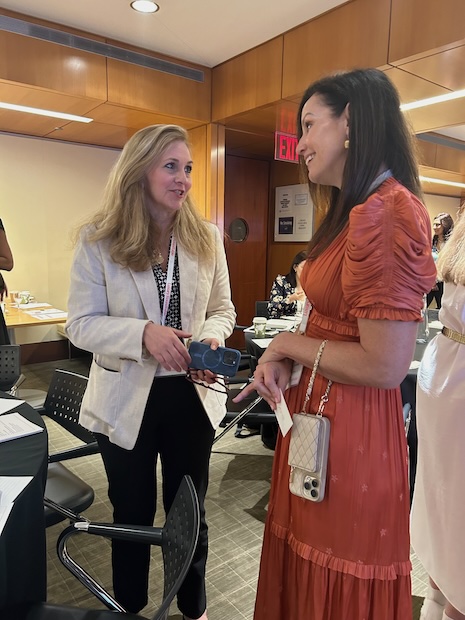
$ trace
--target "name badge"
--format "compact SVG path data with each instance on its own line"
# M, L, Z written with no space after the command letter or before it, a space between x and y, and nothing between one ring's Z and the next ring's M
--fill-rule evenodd
M288 408L282 392L281 393L281 398L280 402L276 404L276 408L275 412L276 416L282 435L285 436L293 424L293 421Z

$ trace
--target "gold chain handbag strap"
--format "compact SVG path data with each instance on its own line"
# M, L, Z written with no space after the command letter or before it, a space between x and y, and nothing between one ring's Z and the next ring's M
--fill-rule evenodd
M312 372L307 389L304 401L302 408L302 413L305 414L306 412L305 410L311 396L315 379L320 361L322 355L325 347L328 341L327 338L321 342L313 365ZM332 384L332 380L328 380L327 388L326 389L320 400L318 410L316 415L322 416L325 404L328 402L330 389Z

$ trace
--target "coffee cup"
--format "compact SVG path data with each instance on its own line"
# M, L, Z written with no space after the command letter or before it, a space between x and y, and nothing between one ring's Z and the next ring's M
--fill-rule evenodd
M31 298L30 291L22 291L19 293L20 299L20 304L28 304Z
M255 336L257 338L264 338L266 334L266 329L267 319L264 317L254 317L253 320L253 324Z

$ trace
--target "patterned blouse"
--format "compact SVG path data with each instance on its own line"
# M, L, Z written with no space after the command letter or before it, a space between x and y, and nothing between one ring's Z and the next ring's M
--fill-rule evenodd
M170 301L165 321L165 325L176 329L182 329L181 320L180 291L180 281L178 261L178 257L176 252ZM166 287L167 273L163 271L160 265L154 265L153 270L159 294L160 306L161 315L163 312L163 306Z
M268 306L268 318L279 318L283 316L291 316L296 314L297 308L297 303L293 302L289 304L284 301L287 297L295 292L295 289L287 279L286 276L278 275L272 284Z

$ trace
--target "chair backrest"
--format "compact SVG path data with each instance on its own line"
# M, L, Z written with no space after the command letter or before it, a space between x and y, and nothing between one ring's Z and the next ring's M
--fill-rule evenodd
M256 301L255 304L255 316L264 317L268 318L268 301Z
M200 519L199 507L197 494L190 476L184 476L175 498L167 516L162 533L162 549L164 565L164 587L163 602L152 620L165 620L168 616L169 607L183 582L190 567L197 543L199 533Z
M80 425L78 421L81 404L88 382L88 378L82 375L59 369L55 369L45 400L43 413L53 419L70 433L86 443L90 443L95 441L94 435L89 431Z
M20 346L18 345L0 345L0 391L7 391L11 389L20 377L21 373Z

